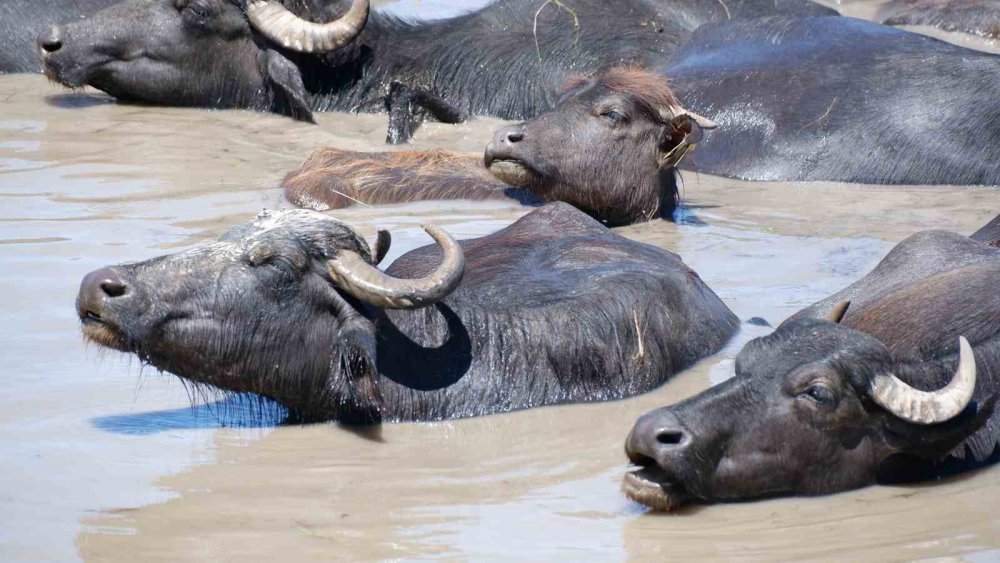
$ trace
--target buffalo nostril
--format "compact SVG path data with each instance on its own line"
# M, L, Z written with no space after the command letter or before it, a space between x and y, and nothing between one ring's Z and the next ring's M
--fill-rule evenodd
M62 46L61 37L61 31L58 26L54 26L46 32L43 32L37 39L38 46L47 54L49 54L59 50Z
M126 285L118 279L106 279L101 281L99 285L104 294L110 297L119 297L125 294L126 290Z
M506 134L506 140L511 143L515 143L519 142L523 140L524 136L523 132L517 131L513 131Z
M657 432L656 439L660 444L669 445L676 445L681 443L684 437L683 432L672 430L666 430L658 433Z
M47 40L41 43L41 48L47 53L52 53L61 49L62 45L61 41L57 39L53 39L51 40Z

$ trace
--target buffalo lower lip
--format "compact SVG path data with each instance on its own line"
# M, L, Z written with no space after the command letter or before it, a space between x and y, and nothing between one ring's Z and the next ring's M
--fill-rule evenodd
M495 158L490 163L488 167L491 174L498 179L509 185L522 187L530 184L538 177L538 173L523 161L511 158Z
M94 313L87 311L81 319L82 325L82 331L85 337L89 340L106 347L122 351L129 351L129 348L116 327L113 326Z
M657 466L647 466L636 469L625 474L622 483L622 491L631 499L657 510L666 511L674 510L683 504L685 495L683 487L670 481L665 472Z
M488 167L491 168L498 165L511 165L516 166L522 168L526 170L530 170L530 167L523 161L519 159L513 158L493 158L490 163Z

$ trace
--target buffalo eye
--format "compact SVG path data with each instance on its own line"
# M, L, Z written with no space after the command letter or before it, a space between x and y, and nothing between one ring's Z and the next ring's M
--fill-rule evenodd
M837 396L835 392L826 385L822 384L813 384L800 393L799 396L812 401L820 405L828 407L833 406L837 403Z
M186 6L185 11L188 14L198 19L205 19L209 17L210 13L209 9L203 5L198 2L192 2Z
M600 116L606 119L613 124L617 124L626 121L626 116L618 110L609 108L604 110L600 111Z
M295 272L303 270L306 265L305 257L298 250L280 249L266 243L262 243L254 246L250 249L247 258L249 264L254 268L264 265L270 265L282 269L286 269Z

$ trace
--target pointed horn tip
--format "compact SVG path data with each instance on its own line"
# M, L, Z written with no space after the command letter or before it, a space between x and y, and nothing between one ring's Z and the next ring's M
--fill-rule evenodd
M420 224L421 228L429 235L433 236L434 233L441 233L448 234L441 228L436 225L432 224Z
M442 246L446 244L458 246L457 242L454 238L442 228L433 224L422 224L421 228L438 243Z
M689 111L688 113L702 129L709 130L718 128L718 123L711 119L701 115Z
M334 258L327 261L327 268L334 283L355 297L377 307L401 309L427 306L443 299L457 287L464 275L465 266L464 255L461 246L442 229L433 225L428 225L424 228L444 252L442 263L433 271L421 279L400 279L389 276L365 260L356 252L344 249Z
M669 105L666 110L660 110L661 119L668 121L678 117L685 116L696 123L702 130L709 130L718 128L718 122L692 111L682 106Z

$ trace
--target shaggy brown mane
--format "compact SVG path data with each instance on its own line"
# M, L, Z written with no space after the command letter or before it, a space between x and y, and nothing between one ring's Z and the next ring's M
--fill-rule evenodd
M658 73L648 71L638 67L630 66L628 67L614 67L596 76L574 75L565 80L562 91L564 95L587 85L594 86L602 86L612 91L628 97L658 120L660 119L660 110L682 105L670 87L668 78Z

